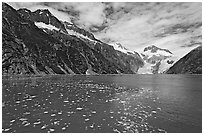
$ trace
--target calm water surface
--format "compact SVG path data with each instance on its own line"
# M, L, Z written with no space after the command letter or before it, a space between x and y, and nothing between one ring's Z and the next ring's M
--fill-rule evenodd
M127 133L138 132L157 132L171 132L175 133L182 132L202 132L202 75L103 75L99 76L71 75L64 76L56 75L54 76L31 76L15 76L11 77L5 76L3 78L2 103L2 132L37 132L41 133L46 132L96 132L108 133L117 132Z

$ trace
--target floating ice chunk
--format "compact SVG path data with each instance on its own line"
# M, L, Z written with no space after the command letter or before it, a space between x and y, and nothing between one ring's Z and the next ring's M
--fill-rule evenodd
M92 114L95 114L97 112L95 111L91 111Z
M14 102L18 104L21 102L19 101Z
M39 120L38 122L32 123L35 125L37 125L41 123Z
M22 121L29 120L26 118L21 118L18 120Z
M70 101L66 100L68 101L63 101L64 103L68 103Z
M49 126L45 124L45 125L42 126L41 129L44 129Z
M51 117L56 116L56 114L51 114Z
M120 101L120 103L124 104L125 103L127 102L125 101Z
M4 129L4 131L8 131L12 128L6 128L8 129Z
M65 130L66 128L67 127L62 127L62 130Z
M119 133L121 132L117 129L113 128L113 131Z
M90 125L90 128L93 128L94 126L94 124Z
M54 123L55 125L59 125L59 122L61 121L55 121Z
M78 110L79 110L79 111L83 109L82 107L78 107L78 108L75 109Z
M153 115L154 114L158 113L156 111L152 111Z
M88 118L86 119L85 120L85 121L89 121L91 119Z
M58 112L59 115L63 114L62 113L62 111Z
M31 96L31 98L34 98L38 96L33 95L35 96Z
M14 118L13 120L9 121L12 123L15 122Z
M23 126L27 126L31 124L30 123L27 123Z
M29 122L26 121L23 121L22 124L22 125Z
M48 130L52 132L56 130L54 128L50 128L50 129Z
M48 114L48 111L45 111L44 114Z
M166 131L162 129L158 129L159 132L166 132Z
M115 111L110 111L111 114L115 113L113 112Z
M161 110L162 109L158 107L157 110Z
M29 112L26 112L22 114L27 115L31 113Z

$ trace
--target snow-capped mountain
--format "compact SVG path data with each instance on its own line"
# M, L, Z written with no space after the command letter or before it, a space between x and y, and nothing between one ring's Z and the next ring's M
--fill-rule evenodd
M93 34L69 22L63 22L59 20L47 9L39 9L33 12L25 8L17 10L5 3L2 3L2 68L3 74L122 74L130 74L137 73L138 68L142 66L143 64L140 57L134 56L115 50L114 47L107 44L95 38Z
M144 66L138 70L138 74L153 74L162 73L169 69L174 63L176 59L177 58L173 55L174 54L167 49L164 49L156 47L155 45L151 45L151 46L146 47L142 53L141 54L142 59L143 57L144 62Z

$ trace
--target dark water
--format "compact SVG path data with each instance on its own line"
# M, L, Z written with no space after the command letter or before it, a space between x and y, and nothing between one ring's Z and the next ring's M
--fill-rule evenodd
M35 76L31 77L27 76L3 77L2 104L2 132L73 132L100 132L104 133L121 132L126 132L130 133L135 132L157 132L171 132L175 133L182 132L202 132L202 75L115 75L87 76L80 75L70 76L43 76L45 77Z

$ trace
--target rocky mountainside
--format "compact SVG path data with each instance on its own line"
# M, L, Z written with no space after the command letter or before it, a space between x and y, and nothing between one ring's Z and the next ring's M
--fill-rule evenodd
M202 47L200 46L196 48L191 51L186 55L174 64L166 73L169 74L202 74Z
M165 72L168 68L172 66L174 62L174 57L173 53L166 49L162 49L155 46L156 45L152 45L147 47L146 47L142 53L141 54L142 59L143 57L144 63L145 63L143 67L138 70L138 73L143 74L156 74Z
M140 68L144 66L144 62L142 58L139 54L140 53L138 53L134 51L132 51L126 48L119 43L114 43L109 45L113 46L116 51L117 55L121 58L125 60L123 61L129 61L129 66L134 73L138 73L137 72L139 69ZM137 67L133 65L138 65ZM138 59L135 59L136 58Z
M139 55L135 54L127 54L114 49L115 48L94 38L94 35L87 31L78 27L71 23L67 22L63 22L59 20L47 10L37 10L33 12L27 9L22 9L16 10L7 4L2 2L2 68L3 74L113 74L124 73L126 74L137 73L138 68L142 66L143 62Z

